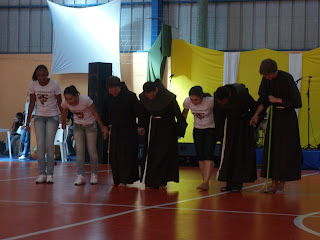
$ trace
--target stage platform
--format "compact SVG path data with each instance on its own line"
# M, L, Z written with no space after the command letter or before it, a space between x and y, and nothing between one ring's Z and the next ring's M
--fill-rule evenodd
M303 158L302 169L309 170L316 170L320 169L320 150L303 150ZM193 143L179 143L179 157L183 158L187 158L189 162L193 162L196 157L196 155L195 148ZM256 151L257 162L257 166L260 167L262 162L263 149L259 147ZM215 158L219 158L221 150L221 145L217 143L215 150Z
M309 170L315 170L320 169L320 150L302 150L303 154L303 158L302 169ZM261 166L262 161L263 149L256 149L257 162L257 166Z

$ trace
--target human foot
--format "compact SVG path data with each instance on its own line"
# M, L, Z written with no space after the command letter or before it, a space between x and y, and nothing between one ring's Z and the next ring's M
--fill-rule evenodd
M196 189L204 191L207 191L209 188L209 184L203 183L197 187L196 188Z

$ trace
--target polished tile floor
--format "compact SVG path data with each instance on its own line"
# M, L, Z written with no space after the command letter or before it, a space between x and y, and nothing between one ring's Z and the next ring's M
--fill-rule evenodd
M58 163L55 167L54 184L34 184L38 174L37 163L33 161L7 161L1 158L0 165L0 239L51 240L77 239L82 240L173 240L177 239L190 240L196 239L233 240L243 239L250 240L287 240L298 240L320 239L320 171L303 171L302 180L288 183L284 194L264 194L259 192L264 183L264 179L260 179L254 183L246 184L241 193L219 192L224 184L214 179L216 171L210 185L210 190L202 193L194 188L201 183L201 177L198 168L180 168L180 183L169 183L167 190L142 190L134 188L120 188L112 187L112 177L105 164L100 166L98 185L89 185L90 166L86 166L87 174L87 184L83 186L73 186L76 176L76 162Z

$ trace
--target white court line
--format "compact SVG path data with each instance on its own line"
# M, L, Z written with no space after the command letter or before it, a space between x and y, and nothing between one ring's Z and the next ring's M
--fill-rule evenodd
M27 167L22 167L14 168L14 171L15 170L19 170L28 169L39 168L37 167L25 166ZM5 171L12 170L13 168L10 167L5 169L0 169L0 171Z
M320 233L308 228L303 224L303 220L308 217L315 215L320 214L320 212L312 212L314 213L304 214L306 215L301 215L295 218L294 220L294 224L299 228L307 232L317 236L320 236Z
M34 176L22 178L6 179L4 179L0 180L0 182L14 181L19 180L34 179L38 178L38 174L37 176ZM76 173L74 172L72 173L58 174L54 174L54 176L61 176L72 175L76 175ZM98 173L105 172L109 172L112 170L100 170L102 171L98 171ZM91 172L87 172L85 173L89 173Z
M64 229L71 228L73 227L82 225L96 222L128 214L151 209L154 209L170 205L186 202L203 199L207 198L226 194L231 193L229 192L221 192L219 193L213 194L205 196L189 199L173 202L162 204L146 207L139 208L126 211L115 214L110 215L85 221L80 222L59 227L52 228L27 234L25 234L17 236L4 239L2 240L12 240L19 239L23 238L51 232ZM243 188L244 189L252 188L258 186L265 184L266 183L259 183L261 184L257 184ZM317 173L312 173L310 174L302 175L302 177L314 175L319 174Z
M0 168L0 171L8 171L10 169L15 169L13 170L19 169L17 170L26 169L31 169L35 168L38 169L38 166L32 167L34 166L27 166L23 167L19 167L15 168L10 167L6 168ZM76 162L72 162L62 163L63 162L57 164L64 166L62 167L72 167L76 166ZM32 164L30 163L38 164L37 161L27 162L19 161L19 163L28 163ZM91 165L89 164L84 164L89 166Z
M239 211L223 210L205 209L199 209L187 208L183 208L165 207L158 207L158 209L162 209L175 210L179 209L180 210L200 211L209 212L229 213L247 214L264 215L281 216L285 216L296 217L300 215L295 214L289 214L275 213L257 212Z
M0 203L13 203L30 204L44 204L61 205L78 205L95 206L109 206L120 207L137 208L146 207L148 206L130 205L112 204L94 203L79 203L65 202L61 203L57 202L49 202L31 201L20 201L4 200L0 200Z

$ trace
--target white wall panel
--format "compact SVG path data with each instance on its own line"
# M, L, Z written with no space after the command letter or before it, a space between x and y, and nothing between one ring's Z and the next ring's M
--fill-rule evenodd
M292 27L292 48L295 49L302 49L304 48L305 34L305 19L306 17L305 12L306 14L305 2L303 1L294 1L293 8Z
M279 49L291 49L292 47L292 1L281 1L280 7L280 11L279 16L280 14L279 25Z
M198 33L197 29L198 19L198 8L197 4L192 4L191 7L191 33L190 31L191 37L191 41L190 43L194 45L197 45Z
M40 40L40 52L47 53L51 52L53 50L51 49L53 36L52 37L53 31L52 26L51 15L49 9L45 8L43 9L41 9L41 30L40 35L41 33Z
M241 32L241 36L240 41L241 39L241 44L240 49L243 50L248 50L253 48L253 39L254 19L254 9L254 3L252 2L245 2L243 3L242 4L242 21Z
M215 49L216 39L216 13L215 15L216 9L216 5L214 4L208 4L208 48Z
M8 40L8 52L17 52L18 50L18 46L19 40L18 42L19 34L19 9L10 9L9 12L9 26L9 30L8 35L9 33Z
M229 4L228 23L229 34L228 35L228 50L236 50L240 49L241 41L241 25L242 20L241 17L241 3L239 2L237 3Z
M144 24L142 25L144 26L143 33L143 40L142 38L143 43L143 47L140 49L138 50L149 50L151 47L151 36L150 31L151 33L151 4L147 5L145 5L143 9Z
M280 0L274 1L226 2L212 2L208 4L208 48L220 50L247 50L263 48L282 50L312 49L320 46L320 0ZM15 52L46 53L52 51L52 28L51 17L47 8L15 8L21 5L47 5L46 0L0 0L0 48L0 52ZM120 37L120 51L148 51L151 46L151 3L146 4L122 5L121 14ZM164 4L163 13L163 22L172 26L173 37L183 39L192 44L197 44L197 3L187 3L181 0L181 3L174 3ZM59 4L99 4L108 2L111 0L51 0ZM122 2L140 2L144 0L122 0ZM13 8L1 8L1 6L16 6Z
M226 3L216 4L216 13L215 11L216 17L216 49L219 50L227 50L228 48L227 44L228 42L228 4Z
M132 34L132 47L131 51L138 51L142 49L143 47L144 27L143 9L143 5L132 5L132 17L131 21L132 29L131 36ZM131 2L139 2L142 0L134 0Z
M267 14L266 25L266 48L273 49L278 49L279 47L278 42L279 44L279 4L278 0L273 2L269 2L267 5L267 9L266 16Z
M319 46L319 10L320 4L318 0L309 0L306 6L306 16L305 37L305 48L310 49L315 48L315 46Z
M180 5L179 18L179 35L181 39L183 39L188 42L191 43L191 21L192 23L191 14L191 4L185 4L185 3Z
M256 49L260 49L265 47L266 45L266 2L255 2L254 7L254 28L253 37L254 35L253 42L253 48Z

